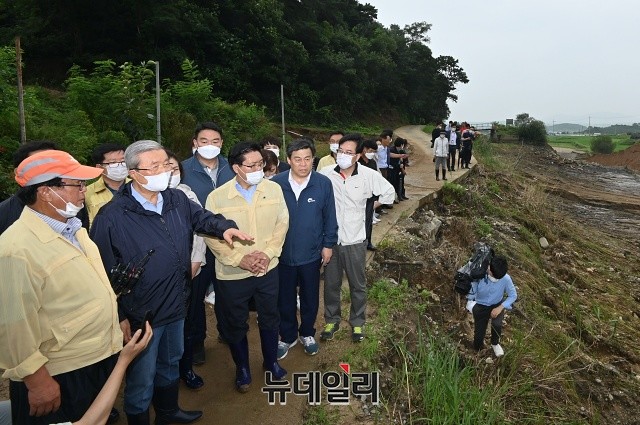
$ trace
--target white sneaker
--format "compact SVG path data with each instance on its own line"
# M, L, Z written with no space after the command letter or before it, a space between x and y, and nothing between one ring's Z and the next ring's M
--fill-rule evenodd
M300 311L300 297L298 293L297 298L296 304L297 306L297 310Z
M212 305L212 306L215 305L215 293L216 292L212 291L204 298L205 303Z
M376 224L380 222L381 220L374 217L373 216L372 223L372 224Z
M504 351L500 344L496 344L498 345L492 345L492 348L496 357L501 357L504 355Z

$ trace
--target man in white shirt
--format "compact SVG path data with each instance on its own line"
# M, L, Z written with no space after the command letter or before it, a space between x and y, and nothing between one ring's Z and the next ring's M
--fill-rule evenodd
M358 146L362 141L360 135L346 135L340 140L336 160L338 165L326 167L319 171L331 180L334 192L338 227L338 243L334 246L332 258L325 267L324 299L326 324L320 336L322 340L331 340L339 328L341 319L340 298L343 270L347 275L350 289L351 307L349 322L352 327L352 340L359 343L364 337L364 329L367 293L366 288L365 266L366 246L365 215L367 199L374 195L379 197L377 204L392 204L395 197L395 188L377 172L358 164Z

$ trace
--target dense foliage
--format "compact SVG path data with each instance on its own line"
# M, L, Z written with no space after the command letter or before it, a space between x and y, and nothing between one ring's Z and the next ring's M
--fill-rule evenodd
M526 113L522 113L517 115L515 123L519 140L525 143L535 145L545 145L547 142L547 133L545 124Z
M138 63L155 60L160 62L162 75L174 79L181 75L185 58L198 66L216 97L229 101L244 101L266 106L271 115L278 115L280 108L280 84L284 84L287 115L290 120L330 125L372 121L391 123L398 119L427 122L448 117L447 99L457 100L453 92L456 84L469 81L456 59L449 56L434 57L427 43L431 25L423 22L401 28L394 25L387 29L376 21L377 11L373 6L353 0L222 0L213 2L198 0L161 0L70 2L59 0L17 0L0 3L0 44L11 44L15 36L20 34L28 68L25 77L29 83L38 82L51 86L61 86L71 65L103 72L107 63Z
M139 139L157 139L156 130L155 83L154 64L149 62L136 65L129 63L118 65L110 60L96 62L93 72L87 72L76 66L72 67L64 84L65 92L44 89L38 86L27 86L25 90L25 107L27 138L31 140L44 139L54 140L63 149L71 153L82 162L87 162L91 151L97 143L109 141L127 144ZM190 143L196 123L206 119L224 123L225 151L239 140L261 138L272 132L272 126L262 107L244 102L227 103L214 96L210 81L201 77L196 66L189 60L182 63L183 76L176 80L165 79L162 84L161 97L162 143L183 158L191 154ZM11 48L1 48L0 56L0 120L0 201L16 190L12 178L11 155L18 145L19 135L17 104L17 91L14 84L9 84L15 72L15 51Z
M613 141L611 136L605 135L595 136L591 141L591 149L592 153L598 153L609 154L613 152L615 148L615 145Z

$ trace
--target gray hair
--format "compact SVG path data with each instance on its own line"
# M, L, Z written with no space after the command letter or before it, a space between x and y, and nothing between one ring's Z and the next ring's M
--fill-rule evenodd
M151 140L141 140L135 142L128 146L125 152L125 162L128 170L130 170L138 168L140 161L139 157L142 153L150 151L159 150L164 150L163 146L155 141Z

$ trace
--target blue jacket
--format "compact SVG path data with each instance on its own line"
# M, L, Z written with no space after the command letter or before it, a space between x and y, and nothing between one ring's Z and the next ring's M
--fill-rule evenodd
M215 188L221 186L235 177L235 174L226 158L220 155L217 157L218 161L217 180L215 187L209 175L204 169L203 165L198 160L195 153L192 157L182 161L184 173L182 177L182 183L188 185L195 194L202 205L205 205L207 197Z
M140 203L131 195L131 183L126 183L116 194L112 200L100 209L91 226L90 236L99 248L104 267L109 275L114 264L137 264L152 248L154 251L145 266L144 271L130 294L121 296L118 301L120 321L127 319L136 327L141 323L146 310L151 310L153 315L152 322L154 326L162 326L184 318L186 314L186 304L188 292L187 283L191 281L191 250L194 231L220 238L228 228L237 228L234 222L204 209L188 199L182 191L175 189L168 189L162 192L164 204L161 215L144 209Z
M289 229L287 233L279 261L286 265L293 266L303 265L320 259L322 248L332 248L338 241L338 226L336 217L335 200L331 181L325 176L313 171L307 186L300 194L299 200L297 200L289 182L290 171L277 174L271 180L280 185L289 211Z

